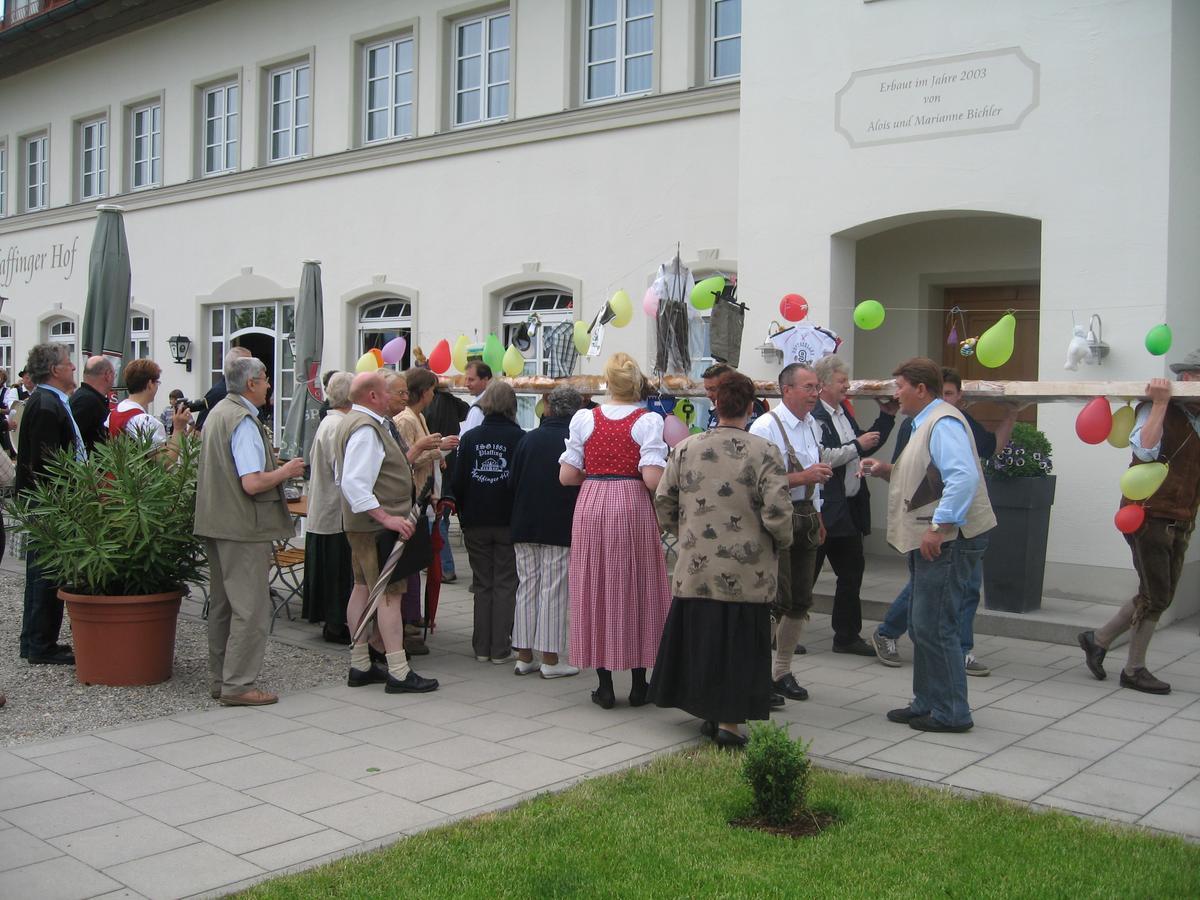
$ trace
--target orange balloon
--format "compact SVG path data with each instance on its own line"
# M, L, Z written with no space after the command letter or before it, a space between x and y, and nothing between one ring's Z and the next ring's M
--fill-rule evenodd
M1112 430L1112 417L1110 405L1106 397L1096 397L1088 403L1078 415L1075 425L1076 433L1083 442L1090 444L1100 444L1107 439Z
M428 362L430 370L439 375L445 373L449 368L451 364L451 352L448 340L442 339L437 344L428 358Z
M381 349L377 348L371 348L370 353L375 357L379 367L381 368L386 365Z

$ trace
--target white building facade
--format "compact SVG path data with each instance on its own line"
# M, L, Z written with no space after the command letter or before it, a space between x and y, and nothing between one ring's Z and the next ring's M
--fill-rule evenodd
M948 309L961 308L971 329L1016 309L1018 354L993 377L1139 379L1165 373L1165 363L1200 345L1200 173L1200 5L1186 0L978 0L509 0L505 3L167 0L154 18L108 28L102 39L38 57L36 31L64 26L11 16L0 31L0 264L0 362L20 362L38 340L77 342L97 202L121 204L132 257L136 347L164 365L164 387L202 394L230 343L245 344L273 366L281 417L294 385L287 337L303 258L322 260L327 368L350 365L364 349L402 333L428 353L439 340L509 333L533 310L546 322L591 320L617 288L639 300L659 264L679 253L696 274L735 274L748 312L741 367L756 377L773 377L777 366L756 353L786 292L807 297L810 321L836 329L855 377L887 376L898 360L918 353L961 363L966 378L979 374L946 343ZM1081 445L1073 435L1074 406L1040 408L1037 421L1053 442L1058 476L1046 589L1080 598L1127 594L1134 583L1126 547L1111 524L1125 454ZM1061 369L1072 323L1096 315L1113 350L1102 366L1071 374ZM589 374L615 349L650 363L654 329L638 309L628 328L607 330L602 357L579 364ZM855 332L850 311L864 297L878 298L890 312L878 332ZM1160 320L1173 325L1176 347L1165 361L1146 354L1141 336ZM193 371L171 364L167 337L191 338ZM1180 602L1197 607L1200 563L1191 563ZM542 347L534 341L526 371L539 371Z

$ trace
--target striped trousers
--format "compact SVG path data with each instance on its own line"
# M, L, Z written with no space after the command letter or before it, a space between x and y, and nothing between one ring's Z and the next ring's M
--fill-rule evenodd
M569 570L570 548L536 543L515 543L518 584L513 640L514 647L564 655L560 662L566 662L569 642Z

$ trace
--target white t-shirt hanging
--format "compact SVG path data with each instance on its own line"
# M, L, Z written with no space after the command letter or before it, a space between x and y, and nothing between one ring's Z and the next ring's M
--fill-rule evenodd
M801 363L811 365L823 357L834 353L840 342L836 334L829 330L814 326L796 326L771 336L771 343L784 354L783 364Z

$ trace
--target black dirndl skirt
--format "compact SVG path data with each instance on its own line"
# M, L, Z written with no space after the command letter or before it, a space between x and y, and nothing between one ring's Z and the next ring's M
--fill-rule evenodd
M324 622L326 632L332 636L349 638L346 621L346 609L353 582L350 547L344 533L328 535L307 532L305 544L305 565L302 600L302 616L311 623Z
M648 698L659 707L679 708L703 720L732 723L767 719L769 715L771 649L770 605L761 603L739 603L700 598L674 597L661 639Z

